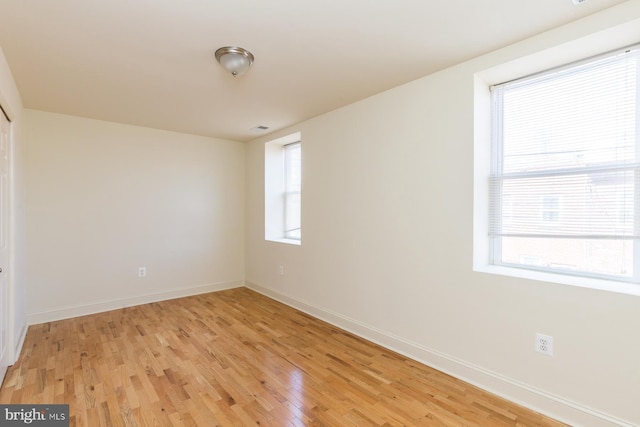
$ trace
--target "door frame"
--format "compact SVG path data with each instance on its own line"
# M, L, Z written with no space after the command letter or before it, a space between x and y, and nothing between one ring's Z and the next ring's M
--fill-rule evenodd
M13 255L13 197L14 199L13 180L14 124L15 116L8 107L8 104L0 92L0 114L7 118L8 124L8 153L7 176L7 196L6 221L8 245L7 266L2 266L6 273L7 293L7 311L6 315L7 327L7 338L5 359L7 367L0 363L0 385L2 384L7 368L13 364L17 358L15 344L15 296L13 268L14 262Z

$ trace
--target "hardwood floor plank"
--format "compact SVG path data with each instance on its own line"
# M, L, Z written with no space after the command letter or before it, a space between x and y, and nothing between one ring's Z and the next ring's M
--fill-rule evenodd
M0 403L66 403L70 405L70 426L79 427L278 426L528 426L558 426L562 424L369 342L245 288L230 290L143 305L29 327L20 359L9 370L0 392Z

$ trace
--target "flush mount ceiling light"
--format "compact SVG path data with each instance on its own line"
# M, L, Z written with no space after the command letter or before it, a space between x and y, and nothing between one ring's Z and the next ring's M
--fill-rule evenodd
M215 58L221 65L225 69L235 77L244 73L249 69L254 60L254 57L252 53L240 47L232 47L221 47L215 51Z

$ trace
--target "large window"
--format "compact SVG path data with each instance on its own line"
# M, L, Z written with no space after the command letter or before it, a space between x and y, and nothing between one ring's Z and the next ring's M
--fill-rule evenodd
M490 181L490 218L491 264L636 282L640 280L640 165L639 127L640 72L638 48L629 48L620 51L492 87L493 140L492 165Z

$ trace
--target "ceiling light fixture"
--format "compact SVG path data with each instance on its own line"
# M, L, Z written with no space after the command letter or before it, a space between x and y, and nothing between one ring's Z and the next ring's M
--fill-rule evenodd
M240 47L221 47L215 51L215 58L221 65L225 69L235 77L241 75L247 71L254 61L254 57L252 53Z

